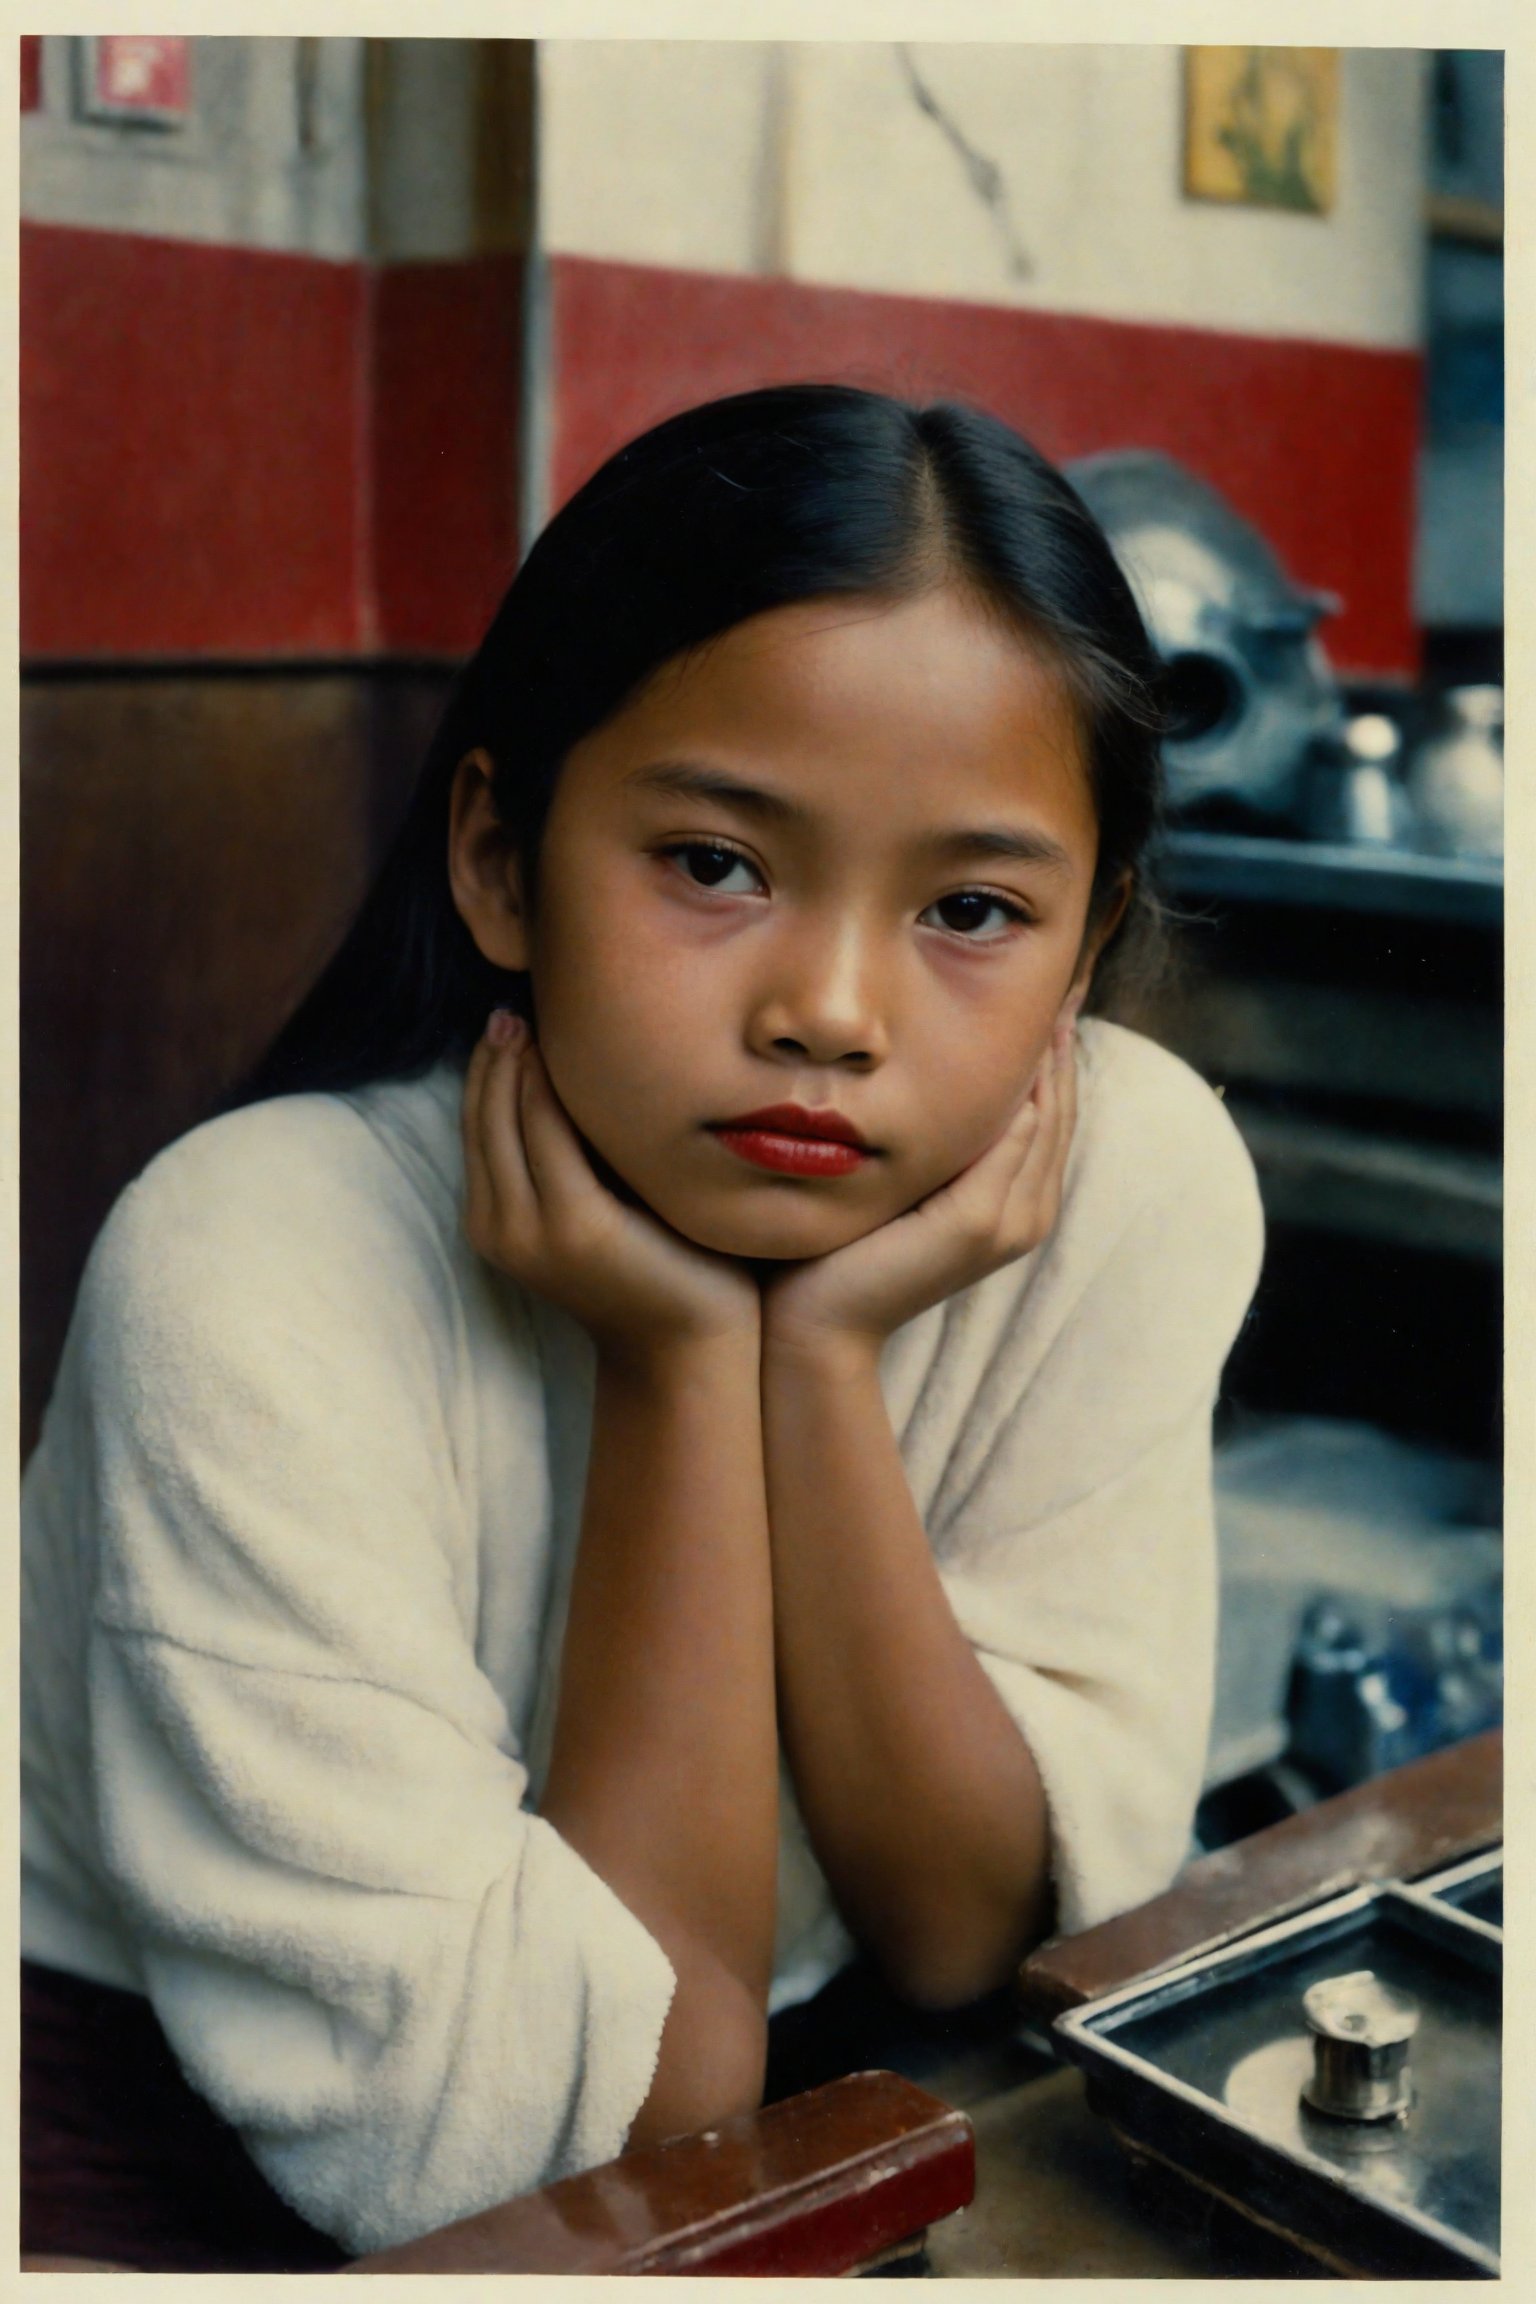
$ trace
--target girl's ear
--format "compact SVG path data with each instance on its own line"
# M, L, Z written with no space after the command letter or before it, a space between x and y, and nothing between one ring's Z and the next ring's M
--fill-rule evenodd
M1132 895L1132 875L1127 871L1117 883L1084 937L1076 970L1058 1014L1058 1021L1074 1023L1086 1000L1099 955L1122 921Z
M447 867L454 904L484 958L507 971L525 971L530 967L529 937L521 861L514 842L496 814L492 786L493 762L479 747L459 762L451 792Z

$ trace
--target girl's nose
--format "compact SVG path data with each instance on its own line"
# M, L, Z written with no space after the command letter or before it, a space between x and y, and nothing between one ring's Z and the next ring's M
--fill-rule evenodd
M877 959L863 938L845 933L835 940L799 938L789 950L781 950L750 1018L749 1036L754 1052L787 1060L865 1070L874 1069L888 1053L889 1033Z

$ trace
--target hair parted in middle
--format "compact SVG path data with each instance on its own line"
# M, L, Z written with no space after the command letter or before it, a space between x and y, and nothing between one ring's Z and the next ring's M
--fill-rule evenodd
M914 405L853 386L804 383L761 389L694 407L656 426L613 455L555 515L532 548L451 694L397 839L342 946L234 1101L411 1075L474 1044L492 1005L527 1006L526 987L483 959L453 905L446 864L450 795L458 765L477 748L490 755L495 808L523 858L525 882L535 903L540 837L564 758L664 666L753 616L806 601L841 596L908 597L947 582L965 585L1059 667L1076 707L1100 839L1089 926L1128 888L1130 900L1099 961L1096 1006L1115 960L1157 933L1144 860L1160 809L1160 665L1132 593L1103 532L1058 469L997 417L957 404Z

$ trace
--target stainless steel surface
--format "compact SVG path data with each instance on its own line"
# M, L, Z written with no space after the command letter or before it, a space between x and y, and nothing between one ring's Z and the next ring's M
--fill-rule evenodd
M1091 2088L1115 2122L1175 2165L1295 2233L1330 2261L1365 2271L1496 2271L1499 2217L1499 1949L1451 1909L1389 1890L1362 1890L1064 2017L1055 2028L1064 2052L1089 2072ZM1404 2117L1375 2123L1330 2118L1302 2101L1315 2056L1302 2005L1310 1987L1365 1966L1419 2009L1414 2102Z
M855 2050L859 2064L897 2070L970 2117L976 2141L976 2193L972 2205L928 2229L929 2268L939 2277L1163 2279L1285 2277L1306 2269L1305 2257L1236 2217L1212 2212L1210 2204L1130 2156L1087 2104L1083 2074L1059 2062L1045 2034L1008 2014L979 2030L967 2020L926 2019L914 2029L909 2013L887 2006L888 2029L864 2029Z
M926 2069L922 2083L968 2114L976 2131L977 2187L972 2205L929 2229L927 2251L933 2276L951 2278L1168 2280L1290 2276L1306 2262L1234 2218L1216 2219L1169 2184L1160 2170L1148 2175L1086 2104L1083 2074L1068 2067L1041 2072L998 2041L990 2049Z
M1164 2278L1198 2276L1220 2269L1187 2233L1150 2215L1116 2141L1086 2107L1081 2074L1064 2070L992 2091L977 2101L961 2102L976 2129L977 2187L973 2205L929 2229L928 2254L933 2275L948 2278Z
M1166 836L1159 850L1160 878L1171 894L1181 897L1207 896L1398 916L1497 928L1503 919L1503 865L1499 859L1423 855L1407 848L1390 849L1223 832L1175 829Z
M1503 692L1495 686L1472 686L1448 691L1441 701L1438 722L1416 749L1410 766L1407 785L1415 843L1432 852L1461 857L1503 857L1504 774L1502 744Z
M1503 1846L1471 1858L1443 1872L1405 1886L1403 1894L1426 1898L1438 1906L1452 1906L1464 1922L1502 1944L1504 1907L1503 1888Z
M1382 713L1366 713L1348 720L1338 744L1324 748L1313 762L1306 781L1306 828L1313 838L1323 841L1391 848L1404 845L1412 813L1396 767L1403 740L1395 722Z
M1419 2023L1419 2009L1409 1996L1381 1982L1370 1969L1319 1980L1305 1991L1302 2004L1313 2041L1313 2066L1300 2091L1304 2102L1319 2113L1352 2121L1373 2123L1405 2115L1412 2101L1413 2085L1408 2053Z

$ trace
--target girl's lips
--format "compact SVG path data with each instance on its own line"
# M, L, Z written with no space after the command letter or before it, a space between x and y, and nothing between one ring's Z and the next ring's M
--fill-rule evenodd
M828 1178L848 1174L874 1155L857 1128L844 1115L832 1109L814 1110L790 1102L755 1110L714 1126L712 1132L740 1157L756 1165L787 1174Z
M831 1177L849 1174L874 1156L865 1147L831 1137L795 1135L757 1125L734 1124L715 1127L712 1133L736 1155L757 1166L782 1173L813 1177Z
M865 1138L849 1119L832 1107L809 1108L790 1101L752 1110L717 1124L718 1128L732 1131L763 1130L800 1139L831 1140L868 1150Z

